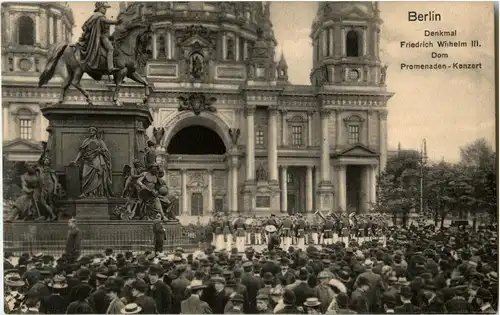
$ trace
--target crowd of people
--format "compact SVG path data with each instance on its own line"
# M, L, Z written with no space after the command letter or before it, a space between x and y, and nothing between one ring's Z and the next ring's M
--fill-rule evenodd
M217 239L218 232L214 232L213 244L190 254L178 247L173 254L168 255L155 243L151 250L143 253L127 252L117 253L112 249L93 255L80 255L78 229L74 220L70 224L66 253L57 258L41 253L33 255L25 253L15 258L6 251L4 259L4 271L5 313L48 314L187 314L264 313L285 314L424 313L496 313L498 298L498 236L496 223L486 226L437 229L433 226L415 225L408 227L395 226L383 229L383 237L366 237L362 239L350 232L344 237L342 230L321 231L322 243L314 237L313 245L303 244L297 228L290 235L283 232L283 221L279 227L271 228L267 224L263 245L238 247L221 246ZM297 245L290 246L285 238L293 234Z

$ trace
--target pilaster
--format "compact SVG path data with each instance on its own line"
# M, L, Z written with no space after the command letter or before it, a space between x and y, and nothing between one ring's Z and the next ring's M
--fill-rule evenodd
M283 108L282 110L281 108L282 127L281 144L284 148L285 147L288 145L288 137L287 133L288 129L287 122L287 114L288 110Z
M387 114L388 114L387 110L382 110L380 111L379 112L379 141L380 159L379 170L380 172L384 171L387 163Z
M287 167L285 166L281 166L281 212L283 213L287 213L288 208L287 203L287 194L288 196L287 187Z
M277 106L269 106L268 111L269 128L268 137L268 166L269 182L279 186L278 179L277 153L277 116L278 110Z

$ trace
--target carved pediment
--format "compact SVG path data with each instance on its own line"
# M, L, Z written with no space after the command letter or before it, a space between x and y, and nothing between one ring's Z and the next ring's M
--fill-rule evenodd
M376 157L380 154L379 153L363 145L359 144L358 144L346 149L338 154L340 155L338 156L346 156L365 157Z
M359 19L360 18L369 18L371 17L370 12L367 12L361 8L357 6L351 6L351 8L350 9L343 12L342 11L342 16L345 18Z
M15 139L15 140L4 142L3 151L6 152L42 152L42 144L34 141L22 139Z
M214 37L213 39L212 32L208 29L200 25L192 25L180 31L179 42L181 46L187 46L200 45L200 47L211 47L215 46Z
M211 48L215 45L208 38L208 40L198 35L194 35L196 36L190 37L181 42L180 45L182 47L191 47L195 49L195 50L199 50L203 48Z

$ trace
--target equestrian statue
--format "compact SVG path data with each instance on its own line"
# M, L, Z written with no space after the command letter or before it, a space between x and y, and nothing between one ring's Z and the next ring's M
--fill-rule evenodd
M56 70L60 70L63 80L60 96L57 104L63 103L67 89L72 85L84 95L88 104L93 106L89 93L79 84L84 73L86 73L95 80L100 81L103 75L112 75L115 84L112 101L115 105L122 106L118 99L118 94L124 79L128 78L143 85L145 89L145 95L143 99L143 104L147 103L150 94L148 82L136 71L145 66L147 58L151 54L152 36L152 30L150 25L143 22L127 11L120 13L117 20L107 19L105 15L109 6L107 2L96 2L94 12L82 27L82 34L77 44L70 44L60 43L53 46L49 52L47 64L39 79L39 87L48 83L52 78ZM110 37L110 25L116 25L114 34Z

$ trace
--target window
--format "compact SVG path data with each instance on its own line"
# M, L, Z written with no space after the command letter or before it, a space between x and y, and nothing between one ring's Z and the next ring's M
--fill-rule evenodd
M241 38L240 38L239 43L239 60L244 61L245 61L247 56L246 57L245 46L245 39Z
M21 139L30 140L32 139L32 120L30 119L20 119L20 137Z
M352 30L347 33L346 38L346 49L347 57L358 57L360 56L359 51L359 40L358 33L354 30Z
M297 146L301 146L302 144L303 133L302 130L302 126L292 126L292 145Z
M348 143L351 144L355 144L359 143L359 125L349 125L349 134Z
M292 173L288 172L287 173L287 182L288 184L292 184L294 181L294 177Z
M227 41L226 56L226 60L234 60L234 41L232 38L228 38Z
M264 132L260 129L259 128L256 132L256 145L264 145Z
M23 16L19 18L18 23L18 41L19 45L34 45L35 43L35 26L33 21L30 17L24 16Z
M166 55L166 49L165 40L165 36L161 35L158 38L158 44L157 42L158 48L157 57L160 58L164 58Z

